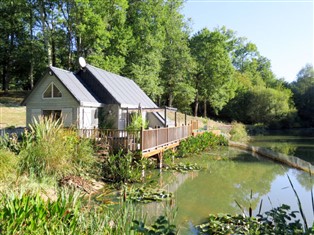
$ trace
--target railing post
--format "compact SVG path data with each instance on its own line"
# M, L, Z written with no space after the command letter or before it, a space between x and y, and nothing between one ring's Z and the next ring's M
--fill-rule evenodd
M143 131L143 127L141 127L140 132L140 149L138 150L143 151L143 142L144 144L143 136L144 138ZM138 144L137 142L136 145ZM136 148L137 150L137 145Z
M156 146L158 146L158 142L159 132L159 127L160 129L159 125L158 128L156 130Z
M175 127L177 127L177 112L175 110Z
M164 119L165 117L164 127L168 126L167 125L167 107L165 107L164 112Z

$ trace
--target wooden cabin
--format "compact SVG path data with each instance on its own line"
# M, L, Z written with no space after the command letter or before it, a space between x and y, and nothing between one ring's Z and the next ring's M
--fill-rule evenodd
M31 92L23 101L21 105L26 105L27 125L32 124L34 120L42 116L48 116L52 115L56 118L62 118L65 127L75 127L79 129L87 129L100 128L124 130L130 120L131 110L135 110L139 107L144 118L148 121L149 127L171 125L170 122L165 121L165 115L161 112L151 110L158 109L157 105L153 102L133 80L112 73L85 63L80 70L75 73L51 66L48 69L45 75L40 79ZM144 110L150 110L148 113Z

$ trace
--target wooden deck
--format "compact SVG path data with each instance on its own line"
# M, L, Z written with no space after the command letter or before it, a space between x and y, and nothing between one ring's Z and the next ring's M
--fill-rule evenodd
M140 130L136 132L131 133L124 130L112 130L90 129L79 130L79 135L85 137L98 139L102 139L106 140L110 147L111 152L116 152L122 149L127 152L127 151L138 152L141 156L146 158L161 154L168 149L172 149L178 146L182 140L192 136L194 129L197 129L197 123L190 123L192 124L176 127L172 127L160 128L145 130Z

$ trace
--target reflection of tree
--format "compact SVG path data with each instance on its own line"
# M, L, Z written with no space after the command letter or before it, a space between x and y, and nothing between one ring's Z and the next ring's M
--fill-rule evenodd
M314 157L313 159L314 154L314 139L312 139L313 142L308 144L305 144L301 146L298 146L295 152L295 156L300 158L312 164L313 166L314 162Z
M194 179L187 179L178 189L175 195L178 208L179 208L178 221L182 221L188 218L204 218L210 213L237 213L241 212L235 203L235 200L247 208L249 207L250 195L251 189L254 194L253 200L251 200L252 208L255 208L258 204L262 195L267 194L270 190L271 183L278 174L283 174L285 170L281 165L266 161L256 159L250 155L245 153L241 153L232 161L211 161L209 169L204 172L200 172L198 177Z
M312 188L314 184L314 177L312 176L310 176L310 174L306 172L300 171L296 171L296 178L301 185L307 190L310 191Z
M274 144L270 145L270 148L276 152L278 152L288 155L290 155L294 156L295 152L297 148L296 146L292 145L289 143L277 143L279 144Z
M305 129L303 130L284 131L272 133L275 135L255 136L252 138L251 145L256 146L264 147L272 149L274 151L293 156L298 157L313 164L314 162L313 158L314 150L314 141L313 134L314 134L312 129Z

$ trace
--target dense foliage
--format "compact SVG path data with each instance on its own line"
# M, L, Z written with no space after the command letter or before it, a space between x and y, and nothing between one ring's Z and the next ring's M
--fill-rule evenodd
M191 36L189 25L182 14L183 0L150 0L146 1L124 0L54 0L50 1L38 0L28 0L10 1L0 0L0 64L1 88L5 91L12 89L31 89L42 76L48 65L54 66L74 71L78 69L78 59L81 55L86 58L87 62L106 70L126 76L134 80L159 106L165 105L178 107L180 111L206 116L216 116L249 124L260 122L269 126L280 127L295 126L295 121L299 120L302 125L313 126L313 67L309 65L300 71L295 82L290 86L272 72L270 60L260 54L256 45L245 38L237 36L235 32L224 27L211 30L205 28ZM296 119L298 114L301 119Z
M134 161L132 153L124 154L123 155L122 151L115 155L111 155L105 159L102 165L102 168L104 180L109 182L116 183L126 183L139 182L141 178L142 165L135 161Z
M314 126L314 73L313 66L309 65L306 65L305 67L301 69L297 76L297 80L291 84L291 87L293 91L294 95L294 100L299 116L304 122L305 126Z
M218 135L218 136L210 132L204 132L204 133L194 136L188 138L180 142L180 145L177 153L179 157L183 157L187 156L191 154L196 154L204 151L209 150L218 146L224 146L228 144L228 143L227 139L223 136L222 135Z

